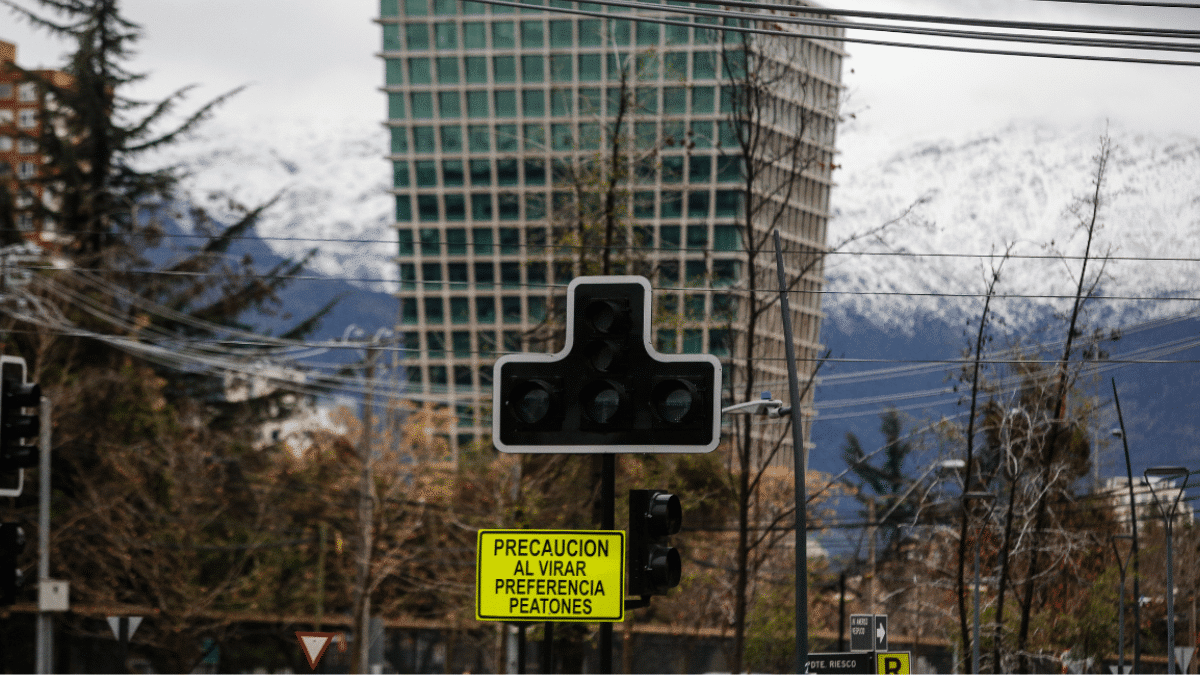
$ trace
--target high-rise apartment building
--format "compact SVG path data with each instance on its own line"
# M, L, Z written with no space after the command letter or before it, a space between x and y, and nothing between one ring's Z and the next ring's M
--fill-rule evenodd
M458 0L381 0L381 19L400 277L400 329L405 335L404 361L410 398L454 409L453 426L441 431L449 456L489 433L492 368L497 353L556 349L539 337L538 327L555 316L571 278L599 270L594 248L603 237L579 233L597 199L585 204L580 194L604 192L607 173L592 170L612 160L611 135L618 117L629 141L620 149L628 170L616 195L618 216L608 272L646 274L655 285L655 340L659 351L733 356L746 328L744 293L748 271L740 222L745 223L743 156L731 115L730 83L740 76L738 60L724 53L717 18L557 0L533 0L519 7ZM783 84L772 106L772 133L781 138L799 132L784 119L799 112L818 121L821 132L805 143L815 160L780 174L797 184L785 194L764 187L764 199L776 200L778 215L753 225L761 232L778 226L788 247L820 252L825 244L836 105L813 105L812 87ZM843 54L837 28L771 24L805 42L802 59L781 65L837 101ZM818 351L819 293L800 293L791 299L799 356L806 359ZM768 390L787 391L780 322L767 321L767 357L757 377ZM822 267L811 268L800 290L820 290ZM670 25L630 20L635 15L658 16L688 25ZM755 266L774 275L774 255L764 252ZM594 16L560 12L556 9L582 10Z
M0 41L0 182L6 189L12 210L13 226L30 238L41 241L53 227L34 207L39 201L51 198L45 185L38 179L43 177L43 161L38 139L42 131L43 113L47 106L52 104L36 78L43 78L57 86L67 86L72 79L66 73L50 70L35 70L33 79L16 67L17 47L14 43Z

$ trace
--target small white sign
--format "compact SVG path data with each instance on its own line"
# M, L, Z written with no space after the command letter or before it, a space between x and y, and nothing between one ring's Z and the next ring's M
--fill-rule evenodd
M128 620L128 630L126 639L131 639L143 617L137 616L123 617ZM111 616L106 618L113 632L116 639L120 640L120 621L122 617Z
M1195 650L1195 647L1175 647L1176 662L1179 666L1180 672L1186 673Z
M69 581L47 579L39 581L38 594L38 608L40 612L55 611L69 611Z

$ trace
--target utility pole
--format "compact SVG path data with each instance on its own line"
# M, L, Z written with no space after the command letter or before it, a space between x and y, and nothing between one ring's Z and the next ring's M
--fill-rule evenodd
M360 543L355 593L355 606L358 611L354 621L356 644L353 673L367 673L369 664L369 619L371 607L369 587L371 555L373 546L372 532L374 507L372 442L374 373L377 348L373 345L367 348L365 377L367 384L363 407L363 426L360 439L360 455L362 466L358 512L360 527Z
M868 503L869 558L870 578L868 586L869 599L868 602L868 613L872 615L876 614L876 578L877 572L876 565L876 527L875 523L876 513L875 497L873 495Z
M40 674L54 673L53 660L53 641L52 620L50 614L41 608L41 585L50 579L49 553L51 470L50 465L52 420L50 398L42 397L40 403L40 411L41 427L39 435L40 454L39 463L39 555L38 571L39 591L39 608L36 625L36 671Z

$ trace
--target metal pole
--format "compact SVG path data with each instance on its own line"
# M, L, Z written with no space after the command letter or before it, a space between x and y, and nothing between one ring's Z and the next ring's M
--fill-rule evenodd
M613 530L615 526L615 486L616 454L604 453L602 459L601 494L600 493L602 517L601 530ZM609 622L602 622L599 627L598 636L599 658L599 673L613 673L613 624Z
M544 627L544 632L542 654L541 674L553 673L553 657L552 653L554 626L554 622L546 621Z
M40 583L49 579L50 498L51 494L51 401L46 397L41 397L39 414L41 423L39 438L40 453L39 468L39 559L38 567L39 595L40 600ZM36 672L40 675L54 672L52 660L52 642L53 638L51 616L39 607L36 625Z
M806 496L805 478L807 465L805 448L803 444L801 404L790 313L779 232L777 228L773 233L784 337L785 354L788 372L793 444L795 509L795 673L807 672L808 653L807 588Z
M979 673L979 535L977 532L976 537L976 639L973 640L971 646L971 673Z
M518 625L517 652L517 667L516 671L518 675L524 675L526 672L526 624L522 623Z
M1139 566L1139 546L1135 494L1128 443L1128 439L1119 402L1119 398L1114 377L1111 381L1114 394L1114 400L1120 426L1127 472L1128 489L1132 540L1132 568L1133 574L1132 593L1134 601L1133 614L1133 622L1135 627L1132 638L1133 642L1133 672L1141 672L1140 663L1140 603Z
M1120 573L1119 623L1119 672L1124 675L1125 671L1125 651L1124 640L1125 618L1125 574L1123 568Z
M1172 537L1173 529L1170 516L1163 515L1166 525L1167 589L1167 641L1168 675L1175 675L1175 626L1174 603L1173 562L1173 556ZM1170 515L1173 516L1173 509Z

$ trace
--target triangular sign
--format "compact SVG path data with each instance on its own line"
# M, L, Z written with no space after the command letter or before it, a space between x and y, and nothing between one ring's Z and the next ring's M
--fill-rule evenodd
M1132 672L1133 665L1128 665L1124 667L1123 675L1127 675ZM1118 665L1110 665L1109 667L1112 674L1116 675L1118 672Z
M1176 662L1182 672L1187 672L1191 659L1195 650L1195 647L1175 647Z
M143 617L137 616L124 617L128 619L128 632L126 638L131 639L141 622ZM123 617L110 616L106 618L114 635L115 639L120 640L120 619Z
M332 639L337 634L330 632L308 632L296 631L295 633L302 650L308 661L310 668L314 670L328 647Z

